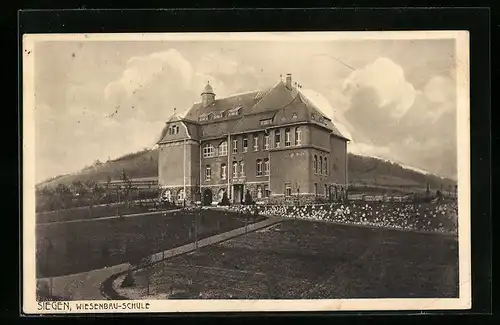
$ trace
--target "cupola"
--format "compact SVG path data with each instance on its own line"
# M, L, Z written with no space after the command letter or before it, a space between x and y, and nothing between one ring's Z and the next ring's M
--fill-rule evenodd
M209 82L208 81L201 95L202 99L202 103L203 107L206 107L214 103L215 99L215 92L214 94L213 89L211 86Z

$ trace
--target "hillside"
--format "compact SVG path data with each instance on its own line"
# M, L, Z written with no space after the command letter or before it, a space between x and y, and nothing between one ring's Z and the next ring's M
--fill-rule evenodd
M398 164L378 158L349 154L349 182L358 185L369 185L412 188L425 188L427 183L434 189L442 187L445 190L455 186L456 182L452 180L443 178L430 174L426 174L410 169L403 167ZM37 185L37 187L42 186L54 187L61 183L69 185L74 181L80 181L93 180L98 182L102 181L106 181L109 176L113 180L118 180L123 169L130 178L157 177L158 155L156 149L151 149L129 154L114 160L88 167L75 174L58 176Z

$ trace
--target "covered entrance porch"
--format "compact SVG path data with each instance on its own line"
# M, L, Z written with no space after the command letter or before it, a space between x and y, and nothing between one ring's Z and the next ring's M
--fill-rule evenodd
M232 184L231 187L231 193L232 203L235 204L241 204L243 201L244 200L245 188L244 184Z

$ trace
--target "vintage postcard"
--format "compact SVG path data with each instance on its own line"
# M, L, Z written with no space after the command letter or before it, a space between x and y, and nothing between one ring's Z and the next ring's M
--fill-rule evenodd
M23 312L31 314L74 313L179 312L351 311L471 309L469 126L469 34L465 31L193 33L127 34L23 34L22 68L23 72Z

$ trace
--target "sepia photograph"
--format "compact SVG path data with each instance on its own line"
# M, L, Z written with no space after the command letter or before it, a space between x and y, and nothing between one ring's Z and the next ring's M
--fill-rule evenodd
M469 34L463 31L376 32L147 33L141 34L24 34L23 41L23 310L28 313L184 312L470 309L471 303L470 245L469 100Z

